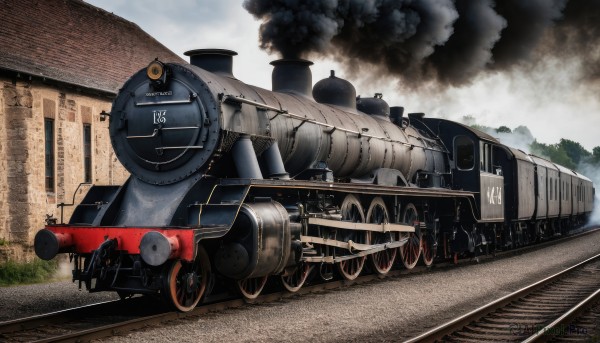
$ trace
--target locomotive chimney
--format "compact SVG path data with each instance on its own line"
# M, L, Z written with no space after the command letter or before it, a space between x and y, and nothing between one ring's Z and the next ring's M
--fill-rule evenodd
M307 60L299 59L280 59L269 63L274 66L272 74L272 90L276 92L293 93L299 94L312 99L312 74L310 68L309 68L313 63Z
M404 107L398 106L392 106L394 107L390 107L390 118L391 122L401 127L402 126L402 122L404 110Z
M190 64L196 66L213 73L226 77L235 78L232 73L233 56L237 55L237 52L225 49L197 49L195 50L191 50L184 53L186 56L190 56Z
M425 117L425 113L417 112L419 113L409 113L408 115L409 119L414 120L421 120Z

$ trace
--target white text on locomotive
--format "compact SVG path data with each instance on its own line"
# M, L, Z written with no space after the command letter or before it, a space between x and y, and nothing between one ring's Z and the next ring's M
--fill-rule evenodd
M154 111L153 112L153 123L156 124L162 124L166 123L166 110L156 110Z

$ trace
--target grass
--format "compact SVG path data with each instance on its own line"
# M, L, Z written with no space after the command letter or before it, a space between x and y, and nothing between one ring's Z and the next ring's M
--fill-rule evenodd
M58 268L58 263L56 260L46 261L36 258L32 262L20 263L10 261L0 265L0 286L6 286L44 282L52 279Z

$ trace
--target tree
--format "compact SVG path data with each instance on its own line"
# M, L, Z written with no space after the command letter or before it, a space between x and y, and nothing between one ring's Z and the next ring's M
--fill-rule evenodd
M582 147L580 143L570 140L562 138L558 145L569 157L576 166L583 161L591 155L586 149Z
M558 144L551 144L549 145L542 143L537 142L535 139L531 145L531 151L534 155L538 155L547 158L553 162L561 165L570 169L575 169L577 165L568 155L564 149Z
M600 162L600 146L597 146L593 148L592 156L591 159L592 163L597 164L599 164Z
M532 141L534 141L535 140L531 132L528 128L529 127L523 126L522 125L517 127L513 130L514 135L515 134L517 134L529 139Z
M512 130L506 126L501 126L496 129L497 134L498 133L512 133Z

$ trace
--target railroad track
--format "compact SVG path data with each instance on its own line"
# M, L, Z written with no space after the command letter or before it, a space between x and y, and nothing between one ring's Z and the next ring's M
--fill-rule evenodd
M110 334L111 330L117 329L127 322L142 318L149 319L153 316L159 316L166 311L155 306L149 306L145 298L134 298L121 301L110 301L24 318L4 322L0 323L0 342L45 342L76 341L81 338L90 339L105 337Z
M126 333L130 331L179 319L197 316L212 312L244 306L247 302L242 299L216 299L211 302L200 305L190 312L183 313L169 311L157 305L158 300L148 297L137 297L118 301L113 301L85 306L52 313L8 321L0 323L0 342L83 342ZM315 293L345 287L351 284L361 284L380 278L375 275L366 275L351 281L336 281L323 283L305 287L294 293L278 292L262 295L252 301L254 303L266 303L301 294Z
M588 342L595 337L597 341L600 337L596 331L600 317L600 254L565 270L501 298L405 342L405 343L422 342L491 342L495 341L510 342L543 342L551 340L566 341L583 341Z
M150 297L140 297L91 305L30 317L3 322L0 322L0 342L83 342L120 334L150 326L184 318L198 316L208 313L244 306L246 302L241 299L233 299L217 295L192 311L183 313L169 311L157 305L157 300ZM411 270L394 270L383 276L373 274L362 276L352 281L340 280L315 284L303 287L297 293L279 292L268 293L258 297L252 302L259 303L266 303L301 294L307 294L342 288L354 284L362 284L383 278L396 277L410 273L422 273L432 270L442 270L453 267L453 263L449 261L435 264L433 268L418 266ZM495 257L510 256L541 248L596 231L591 230L581 234L543 243L539 245L498 253ZM469 264L475 261L461 260L459 264ZM490 256L483 256L481 261L492 260Z

